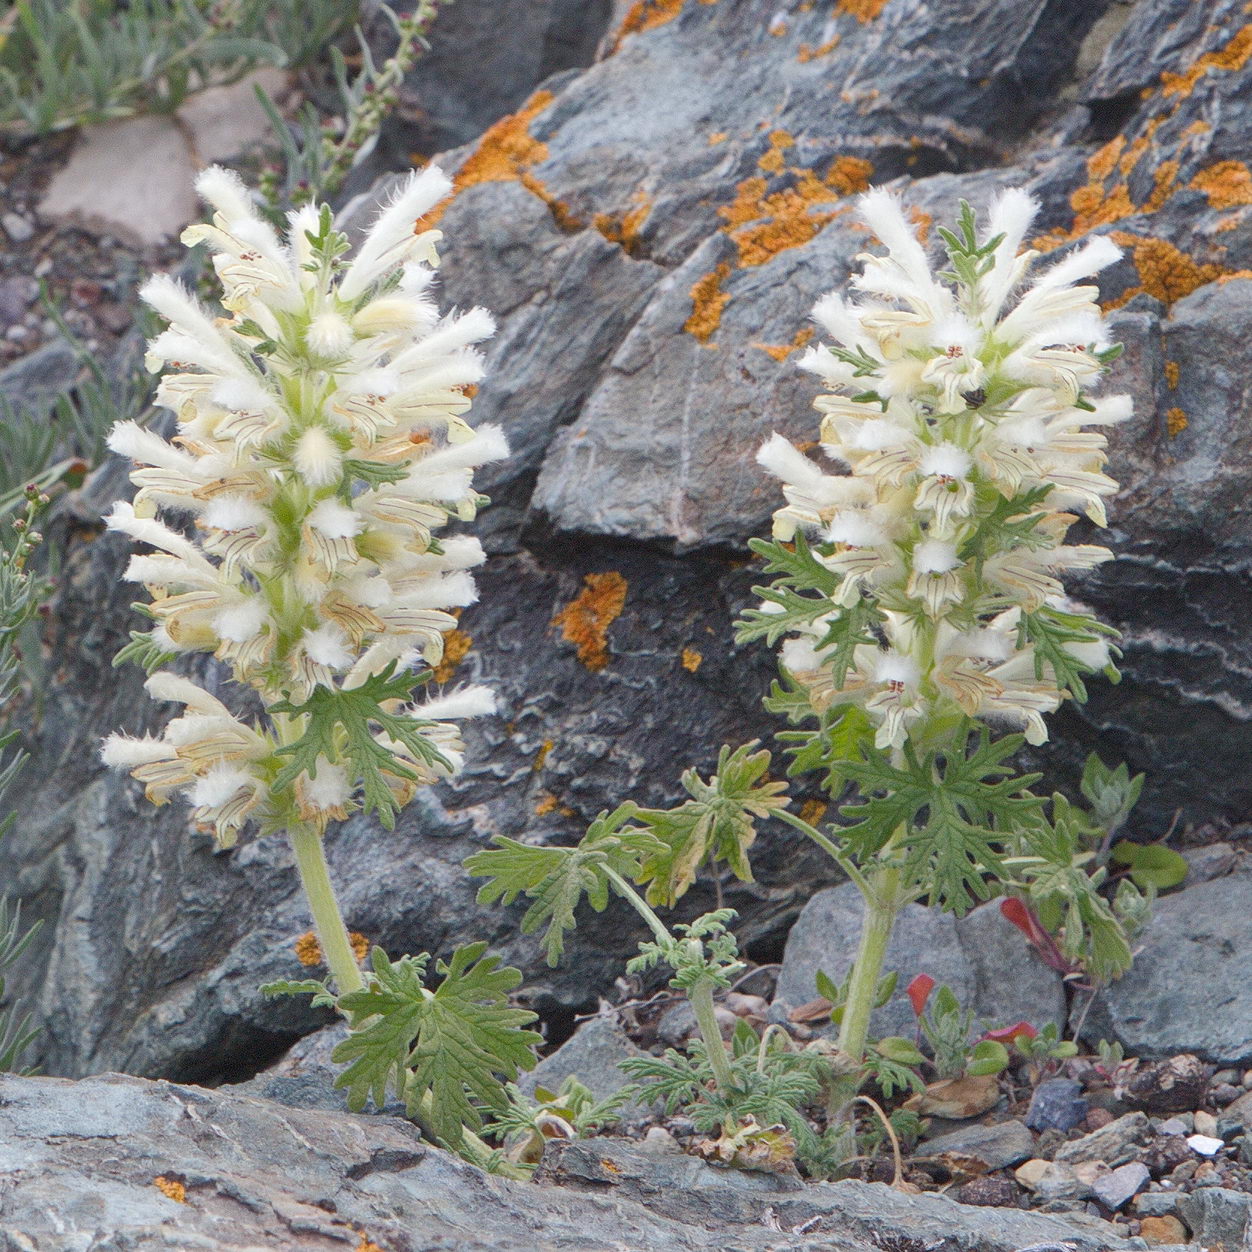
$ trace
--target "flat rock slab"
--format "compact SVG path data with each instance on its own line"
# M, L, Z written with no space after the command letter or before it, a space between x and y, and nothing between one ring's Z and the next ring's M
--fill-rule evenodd
M963 1008L973 1008L976 1024L985 1019L995 1026L1011 1025L1024 1018L1037 1026L1064 1022L1065 1004L1061 979L1033 956L1018 933L992 903L978 907L961 920L915 903L901 911L887 953L884 971L896 970L900 975L896 995L873 1014L870 1031L877 1036L914 1034L915 1018L904 991L912 977L923 972L952 988ZM839 984L850 968L857 949L863 912L862 898L855 885L848 883L819 892L808 902L788 937L775 1000L793 1008L816 998L815 976L819 968Z
M1083 1036L1094 1041L1102 1037L1121 1042L1129 1055L1159 1058L1187 1052L1219 1065L1242 1065L1252 1061L1252 987L1247 974L1247 957L1252 948L1252 876L1237 874L1196 885L1157 901L1147 930L1136 942L1140 949L1132 969L1098 998L1087 1018Z

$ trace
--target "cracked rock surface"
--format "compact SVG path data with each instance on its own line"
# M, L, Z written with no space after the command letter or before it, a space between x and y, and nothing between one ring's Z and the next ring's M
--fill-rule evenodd
M1127 251L1102 291L1127 350L1112 385L1134 392L1138 414L1116 432L1110 472L1123 483L1107 542L1119 555L1076 590L1123 633L1125 681L1091 684L1091 703L1061 715L1039 764L1060 784L1093 746L1149 778L1131 833L1159 837L1178 807L1191 822L1243 818L1252 802L1252 675L1248 404L1252 177L1245 166L1252 34L1242 0L1139 0L1104 48L1085 39L1108 5L1090 0L899 0L835 7L785 0L765 33L757 0L648 4L631 7L595 65L559 74L479 140L442 158L460 188L442 215L444 305L484 304L500 319L474 415L503 424L517 452L483 483L495 502L478 527L493 554L480 579L481 601L463 613L456 681L482 679L498 689L502 716L471 729L466 775L415 803L389 835L355 819L328 837L329 856L350 926L394 951L445 953L467 938L485 938L525 970L529 1000L558 1025L593 1003L619 973L637 924L616 909L586 919L563 966L552 972L509 913L479 911L460 861L495 834L572 842L596 813L629 797L647 805L672 801L683 767L709 768L720 744L768 736L779 727L758 705L773 668L764 648L735 649L730 622L752 599L746 539L764 530L776 496L752 456L771 429L811 439L813 387L793 367L814 298L843 282L869 237L848 213L852 192L894 179L922 228L1010 183L1027 186L1042 202L1039 248L1057 250L1093 231L1109 232ZM95 750L105 732L154 730L165 711L141 694L141 673L108 666L131 627L123 543L100 533L99 515L126 486L116 465L97 474L58 522L69 548L47 628L51 682L41 707L20 713L31 753L16 827L0 845L0 878L46 925L15 983L44 1027L42 1066L57 1075L117 1069L187 1081L249 1076L325 1020L301 1005L261 1000L258 983L302 974L291 945L308 927L288 850L276 839L216 855L177 806L152 810L129 779L105 774ZM789 925L831 870L787 828L764 828L754 850L757 883L726 887L750 955L776 960ZM693 915L713 904L705 886L683 901ZM200 661L194 673L213 687L219 672Z

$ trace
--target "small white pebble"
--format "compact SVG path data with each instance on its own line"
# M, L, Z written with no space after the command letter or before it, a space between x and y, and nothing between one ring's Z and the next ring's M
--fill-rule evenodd
M1222 1139L1200 1134L1193 1134L1186 1139L1186 1143L1192 1150L1201 1155L1212 1157L1225 1145Z
M1241 1082L1244 1087L1248 1089L1252 1089L1252 1068L1243 1073Z

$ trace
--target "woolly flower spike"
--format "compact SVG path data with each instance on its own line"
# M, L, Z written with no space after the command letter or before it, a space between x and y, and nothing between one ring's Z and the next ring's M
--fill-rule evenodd
M285 239L255 213L250 195L235 174L215 167L201 174L197 187L214 209L212 224L189 227L183 241L208 244L223 290L221 317L167 276L150 279L141 295L169 324L149 345L149 363L166 369L157 396L178 422L171 442L129 421L114 427L109 447L134 461L135 501L115 505L107 524L147 549L132 558L126 577L147 586L153 627L123 651L152 669L180 653L211 653L262 697L270 717L256 728L188 680L158 672L147 683L153 697L186 705L159 740L112 736L103 748L106 763L131 770L157 804L179 794L224 845L251 819L265 831L300 826L318 829L358 807L376 808L387 825L418 785L455 773L464 753L455 720L492 712L491 694L481 688L410 705L410 692L439 662L454 612L477 597L469 570L485 558L476 539L435 537L450 519L472 519L484 501L472 487L474 469L509 452L501 430L469 427L467 386L483 376L478 344L495 326L481 308L441 317L429 297L438 232L415 233L415 221L448 192L449 180L435 168L411 176L346 263L347 239L333 230L328 208L292 213Z
M758 453L758 462L782 480L787 504L774 515L775 540L798 540L791 591L771 591L748 634L793 634L783 648L782 662L816 711L856 703L868 714L878 749L902 749L908 739L931 743L966 717L1007 723L1036 744L1047 738L1044 719L1067 696L1084 699L1083 673L1111 668L1110 631L1063 600L1062 572L1092 566L1112 556L1104 547L1063 543L1076 510L1105 525L1104 501L1117 486L1104 472L1106 438L1098 430L1130 415L1128 396L1089 398L1085 393L1117 354L1105 336L1095 287L1083 282L1119 257L1118 248L1102 237L1030 277L1037 253L1019 250L1038 206L1024 192L1007 190L992 205L988 228L980 234L966 204L955 232L941 231L948 253L944 274L935 273L895 197L877 190L862 198L861 215L886 246L886 255L863 255L863 272L852 281L864 298L852 305L833 293L818 301L813 317L834 342L811 348L800 361L830 389L814 403L822 415L820 442L829 470L775 434ZM821 597L797 604L796 590L821 590Z

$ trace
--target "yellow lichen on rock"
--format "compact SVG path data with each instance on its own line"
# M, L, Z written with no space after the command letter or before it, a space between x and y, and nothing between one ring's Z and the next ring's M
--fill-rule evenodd
M1252 174L1245 163L1233 160L1225 160L1199 171L1191 180L1188 187L1202 192L1207 196L1211 208L1221 210L1252 204Z
M433 668L433 679L439 683L446 683L451 679L457 667L473 646L473 636L457 627L443 634L443 655L440 663Z
M836 11L853 17L860 23L865 24L875 19L880 15L886 4L886 0L837 0Z
M1188 427L1188 420L1183 410L1176 406L1168 409L1166 413L1167 428L1170 438L1175 437Z
M1122 232L1112 232L1113 241L1131 249L1132 260L1140 278L1140 286L1125 292L1117 303L1124 304L1138 292L1143 291L1169 306L1203 286L1218 279L1229 272L1219 264L1198 262L1166 240L1159 238L1141 238Z
M578 659L591 671L598 672L606 667L609 661L607 629L620 615L624 605L628 587L627 581L617 571L585 574L583 591L553 619L553 625L560 625L564 640L575 645Z
M179 1204L186 1204L186 1190L183 1182L160 1175L153 1180L153 1185L168 1198Z
M1164 364L1164 372L1167 384L1170 390L1175 390L1179 384L1180 374L1180 369L1179 362L1172 360L1166 360Z
M319 965L323 958L320 944L314 932L308 931L297 938L293 945L294 952L301 965L308 967L313 967Z
M627 13L614 37L607 54L611 55L618 51L624 39L629 35L641 33L668 23L677 17L683 6L684 0L636 0Z
M836 49L841 41L841 36L836 34L832 39L818 46L814 46L807 44L801 44L796 58L800 63L807 63L825 56Z
M696 673L702 663L703 657L699 651L690 647L684 647L681 653L680 662L683 668L691 673Z
M730 274L730 263L722 262L714 270L698 279L691 287L692 312L682 328L702 343L706 344L719 327L723 309L731 296L721 290L721 285Z
M807 345L814 338L815 330L811 327L803 327L798 331L790 344L773 345L755 341L751 346L764 352L776 361L783 361L794 352Z

